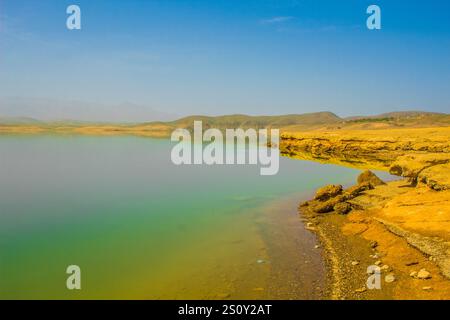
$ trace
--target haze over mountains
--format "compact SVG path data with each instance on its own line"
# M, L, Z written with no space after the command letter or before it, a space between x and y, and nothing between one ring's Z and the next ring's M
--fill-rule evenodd
M58 121L71 122L95 122L134 123L141 121L168 121L177 119L179 116L153 109L152 107L128 102L107 104L72 100L66 100L42 98L6 97L0 97L0 118L8 118L14 122L22 122L27 119L31 120L48 121L54 122Z
M282 127L296 125L311 126L332 124L349 121L365 121L376 120L425 118L429 122L439 121L443 114L423 111L400 111L385 113L377 115L359 115L348 117L343 117L327 111L311 113L283 114L266 116L260 115L255 116L240 114L235 114L219 116L191 115L183 117L153 108L149 106L132 103L116 103L110 104L69 100L23 97L0 97L0 123L7 124L22 124L53 123L77 125L90 124L138 124L156 122L163 122L168 125L188 126L194 119L201 120L207 125L219 127L256 127L277 126Z
M32 131L55 131L59 132L69 130L99 132L116 132L138 131L161 136L167 135L178 127L192 130L194 121L202 121L204 129L211 128L225 129L230 128L277 128L292 131L317 130L352 129L357 130L398 128L403 127L417 127L450 126L450 114L415 111L403 111L377 115L342 118L331 112L324 112L270 116L231 115L215 116L192 115L171 121L157 121L132 123L110 122L89 122L72 120L68 121L52 121L48 122L26 117L0 117L0 125L7 131L5 127L33 127Z

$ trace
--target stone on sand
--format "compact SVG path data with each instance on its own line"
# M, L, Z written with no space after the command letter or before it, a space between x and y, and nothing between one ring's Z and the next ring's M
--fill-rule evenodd
M426 269L421 269L417 274L417 278L422 279L430 279L431 277L430 271L429 273Z
M358 184L369 183L373 186L383 185L387 184L383 181L372 172L370 170L366 170L359 175L357 179Z
M395 281L396 279L394 274L390 273L391 274L386 275L385 280L386 283L391 283Z

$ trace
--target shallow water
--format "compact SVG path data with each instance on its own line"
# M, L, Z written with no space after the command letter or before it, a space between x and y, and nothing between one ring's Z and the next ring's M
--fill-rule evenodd
M324 285L324 268L314 235L305 230L296 212L298 201L325 183L353 183L357 174L356 170L337 166L280 158L280 172L274 176L259 176L259 166L250 165L230 166L174 166L170 160L171 143L167 141L132 137L11 137L0 137L0 298L77 299L81 298L164 299L212 299L216 298L249 299L269 298L300 299L318 298ZM81 267L82 289L73 291L66 289L66 267L73 264Z

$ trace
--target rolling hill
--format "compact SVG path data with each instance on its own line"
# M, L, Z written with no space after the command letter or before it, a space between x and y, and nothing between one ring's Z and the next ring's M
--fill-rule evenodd
M342 118L330 112L324 112L268 116L253 116L240 114L217 116L188 116L174 121L162 122L145 122L133 124L115 123L100 123L77 121L66 121L44 122L29 118L14 118L0 117L0 134L23 133L35 134L40 133L75 134L108 135L125 134L158 137L168 137L174 129L180 128L192 130L194 121L203 121L203 129L212 128L217 128L222 130L228 128L252 128L256 129L265 128L277 128L283 131L295 132L329 130L370 130L404 128L437 127L443 127L450 126L450 115L446 114L412 111L396 112L372 116L363 116L347 118Z

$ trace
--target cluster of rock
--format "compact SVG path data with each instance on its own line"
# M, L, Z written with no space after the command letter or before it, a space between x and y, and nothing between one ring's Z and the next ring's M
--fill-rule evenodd
M307 201L300 204L300 208L308 208L309 211L316 213L327 213L334 212L342 215L349 213L352 209L352 205L348 202L358 196L365 191L373 189L376 186L386 184L373 173L368 170L359 175L357 181L358 184L345 190L342 185L329 185L318 189L313 200Z

